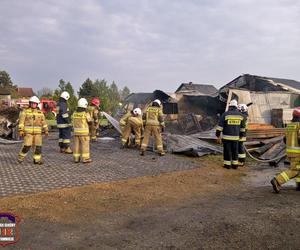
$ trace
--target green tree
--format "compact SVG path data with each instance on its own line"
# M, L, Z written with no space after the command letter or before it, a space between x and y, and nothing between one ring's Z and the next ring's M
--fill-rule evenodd
M87 78L81 86L78 92L79 97L81 98L83 97L89 99L94 95L94 84L92 80L88 78Z
M109 87L106 80L104 79L101 80L97 79L96 79L94 83L94 97L96 97L100 99L100 109L104 111L109 111Z
M0 71L0 87L4 88L10 91L11 91L11 95L14 97L16 97L17 89L17 85L15 85L12 81L10 76L7 72L3 70L4 71Z
M126 98L130 93L130 89L126 86L120 91L120 95L121 101L124 101Z
M118 88L115 82L113 81L109 88L109 98L110 102L109 103L109 109L113 114L117 111L118 105L118 104L120 101L120 96Z

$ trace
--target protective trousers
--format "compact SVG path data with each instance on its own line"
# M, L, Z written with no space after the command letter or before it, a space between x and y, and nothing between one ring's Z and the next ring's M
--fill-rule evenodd
M150 136L152 135L154 136L157 149L160 152L158 153L163 153L163 146L161 133L161 129L159 125L146 125L144 133L144 136L141 147L141 150L144 151L146 150L149 142Z
M94 141L95 140L97 139L97 133L98 123L94 123L94 121L89 127L90 135L90 139Z
M296 180L297 187L300 183L300 175L299 177L300 169L300 157L288 157L288 158L290 162L290 167L289 169L282 172L278 175L275 177L280 186L281 185L287 182L291 179L297 177Z
M239 141L238 144L238 158L239 166L243 166L245 163L246 157L246 153L244 147L243 141Z
M73 153L74 161L76 162L80 162L80 156L83 162L84 162L90 159L90 137L85 135L78 135L80 136L75 135L74 138L74 146Z
M224 167L231 168L229 167L236 168L238 167L238 147L239 141L235 140L226 140L224 139L222 140L223 144L223 151Z
M127 125L126 125L124 130L122 134L122 145L126 145L127 142L130 137L131 133L133 132L135 136L135 144L138 146L140 146L141 142L142 128L134 123L130 121L128 121Z
M68 127L64 128L59 128L59 147L62 149L66 149L70 147L71 131L71 127Z
M26 134L24 138L24 140L22 148L20 152L19 153L18 159L19 161L23 161L32 146L34 149L33 158L35 162L41 162L42 156L41 158L42 148L42 135L40 134Z

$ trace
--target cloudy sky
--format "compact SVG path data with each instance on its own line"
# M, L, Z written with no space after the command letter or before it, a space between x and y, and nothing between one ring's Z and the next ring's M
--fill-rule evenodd
M300 80L300 0L94 0L0 0L1 7L0 24L0 70L7 70L15 83L21 86L31 86L36 90L46 86L54 89L61 78L72 82L77 89L86 78L115 80L120 87L127 85L134 92L151 91L155 89L174 91L181 82L209 83L219 87L241 74L246 73Z

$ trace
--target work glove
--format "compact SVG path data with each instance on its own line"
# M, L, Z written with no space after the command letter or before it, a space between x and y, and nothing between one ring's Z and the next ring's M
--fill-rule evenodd
M44 131L46 132L44 133L46 138L49 136L49 132L48 131Z
M221 137L217 137L216 142L216 143L221 144L222 144L222 140Z
M24 137L25 134L24 131L19 131L19 137Z

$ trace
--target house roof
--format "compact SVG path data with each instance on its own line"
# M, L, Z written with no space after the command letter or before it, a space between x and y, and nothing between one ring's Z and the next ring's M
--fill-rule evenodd
M213 85L205 84L195 84L191 82L187 83L182 83L175 92L176 93L197 93L205 95L210 95L215 93L218 91Z
M128 96L125 100L125 102L139 104L146 104L156 99L158 99L162 101L163 102L167 101L172 101L172 102L176 101L176 100L166 93L160 90L155 90L154 92L150 93L133 93Z
M4 88L0 87L0 95L10 95L11 94L10 90L8 90Z
M17 88L17 95L19 96L26 97L30 97L34 95L33 89L31 88Z
M300 93L300 82L294 80L286 79L261 76L246 74L244 74L239 76L227 84L220 88L220 92L222 92L228 88L244 88L253 91L286 91L286 90Z

